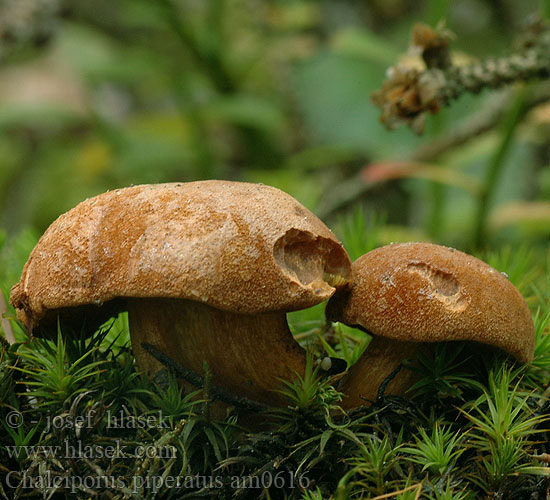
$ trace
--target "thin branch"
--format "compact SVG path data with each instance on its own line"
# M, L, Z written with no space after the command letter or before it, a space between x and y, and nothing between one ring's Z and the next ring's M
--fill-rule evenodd
M441 61L443 57L433 58L434 40L439 43L436 53L445 55L447 50L446 39L442 33L435 30L430 31L425 27L421 28L431 34L431 38L423 34L421 46L422 54L427 66L427 70L421 71L416 68L398 64L389 69L387 79L380 90L372 94L372 101L382 109L381 120L389 129L404 122L418 133L422 133L426 114L439 112L445 106L465 93L478 93L487 88L495 89L516 82L550 78L550 26L541 22L530 27L521 46L515 53L499 58L489 58L479 63L466 66L429 64L430 60ZM430 59L425 56L432 54ZM414 32L419 32L417 26Z
M511 91L506 91L494 95L492 98L482 110L462 121L453 129L439 136L434 140L420 147L411 157L411 161L428 162L435 160L442 154L450 150L466 143L471 139L476 137L494 128L496 124L500 123L506 109L506 103L510 100ZM541 104L547 103L550 99L550 85L545 84L533 87L526 99L525 107L522 111L522 119L528 111Z
M407 159L412 162L432 162L445 153L492 129L501 121L506 110L505 103L510 99L510 92L506 91L495 95L482 110L464 119L456 126L420 148ZM336 185L331 187L330 196L323 197L323 204L317 208L316 213L320 218L325 219L352 204L358 199L362 197L379 183L367 182L363 179L361 172L360 172ZM550 85L540 84L533 88L526 100L525 105L521 111L521 117L535 107L550 100Z
M166 21L173 31L183 47L186 49L194 60L198 67L202 68L209 77L219 92L227 94L235 91L235 86L231 76L224 66L218 54L214 53L200 46L200 43L190 30L188 26L181 21L181 15L176 6L172 0L161 0L158 5L163 9L164 16Z
M374 497L370 500L382 500L394 497L406 492L411 491L416 489L416 494L414 500L418 499L422 490L422 483L417 483L419 484L412 485L403 489L394 492L381 495Z
M525 99L525 89L519 89L521 90L516 97L512 105L505 112L503 122L503 132L500 139L500 144L491 160L487 170L483 190L478 200L475 228L473 238L473 246L478 249L482 248L485 243L487 220L490 206L500 179L505 162L506 157L510 149L514 135L524 113Z
M395 378L402 369L403 368L402 364L399 364L383 381L378 388L376 400L379 401L383 400L385 395L385 392L389 383Z
M149 343L142 343L143 348L156 359L175 373L178 377L193 385L198 388L204 388L206 383L205 378L190 370L184 367ZM245 397L235 395L223 388L209 382L208 387L210 395L216 399L243 409L249 411L259 412L268 410L269 407L261 403L249 399Z

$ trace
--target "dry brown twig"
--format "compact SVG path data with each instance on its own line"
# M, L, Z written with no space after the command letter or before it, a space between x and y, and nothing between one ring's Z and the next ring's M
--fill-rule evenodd
M442 26L435 29L419 24L414 27L411 45L416 51L420 50L426 68L423 72L416 68L398 64L389 69L389 77L383 84L382 89L373 93L372 99L382 110L381 121L390 129L400 124L407 124L418 133L422 132L427 113L435 113L465 92L479 92L485 88L497 88L509 83L550 76L550 25L540 22L530 26L513 54L499 59L494 58L468 66L453 66L448 46L454 36ZM424 145L409 157L410 162L432 162L444 153L493 128L502 118L510 92L503 89L484 104L483 108ZM361 171L352 177L331 188L331 195L323 198L323 202L315 212L324 220L354 202L373 187L372 183L365 182ZM532 90L526 99L522 115L550 99L550 85L540 82Z
M440 26L434 30L424 25L418 24L414 27L411 46L420 49L426 67L424 71L402 64L397 64L388 69L388 77L384 82L381 89L372 94L372 101L382 109L381 120L388 128L404 123L409 125L417 133L423 132L425 118L427 113L435 114L450 102L465 93L478 93L486 88L498 88L512 83L550 77L550 25L540 22L530 26L518 48L509 55L498 58L490 58L475 64L461 66L452 64L448 46L451 35Z

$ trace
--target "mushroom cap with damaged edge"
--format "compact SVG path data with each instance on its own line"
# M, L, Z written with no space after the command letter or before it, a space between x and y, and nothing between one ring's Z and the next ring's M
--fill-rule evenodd
M20 318L32 328L47 316L54 317L59 311L86 305L101 305L118 297L165 297L195 300L223 310L246 314L296 310L312 306L328 299L336 289L345 286L350 274L350 261L343 247L323 222L289 195L278 189L260 184L214 180L137 186L110 191L85 201L61 216L48 228L32 252L23 270L20 282L12 288L10 300Z
M430 243L404 243L385 246L367 253L352 263L352 279L350 288L335 295L327 306L327 317L332 320L359 327L375 335L402 341L425 342L460 341L473 341L496 347L508 353L523 363L533 359L535 335L533 320L525 300L505 275L479 259L454 249Z

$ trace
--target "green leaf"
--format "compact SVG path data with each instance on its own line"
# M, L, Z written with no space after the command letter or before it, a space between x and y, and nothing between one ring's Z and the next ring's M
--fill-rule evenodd
M322 433L319 446L319 454L322 455L324 451L326 445L334 433L333 429L328 429Z
M389 66L393 65L398 60L400 53L385 39L376 35L372 32L354 27L347 27L336 32L331 41L331 45L335 53L350 56L359 57L369 62L379 63Z
M204 110L207 116L212 120L230 123L236 125L246 126L262 130L268 133L278 133L283 129L285 121L285 116L282 111L273 100L267 99L246 94L234 94L230 96L223 96L209 104Z

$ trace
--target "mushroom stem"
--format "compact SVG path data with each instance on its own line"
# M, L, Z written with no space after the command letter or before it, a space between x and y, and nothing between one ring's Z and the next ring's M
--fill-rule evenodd
M200 375L204 372L203 363L207 362L212 372L213 383L239 396L270 405L284 404L283 396L274 391L282 387L279 378L290 380L298 374L304 375L306 357L305 352L292 337L284 313L268 313L253 315L246 315L219 310L202 303L179 299L128 299L128 311L132 344L138 367L150 375L164 368L163 364L152 356L142 347L142 343L149 343L184 367ZM185 387L192 391L197 388L184 383Z
M366 350L356 363L350 368L347 376L343 378L338 389L345 395L341 405L345 408L353 408L369 404L377 399L379 389L381 385L394 370L406 359L417 359L419 352L426 347L423 343L405 342L374 336ZM418 376L414 371L403 368L388 384L385 390L385 394L402 395L417 380Z

